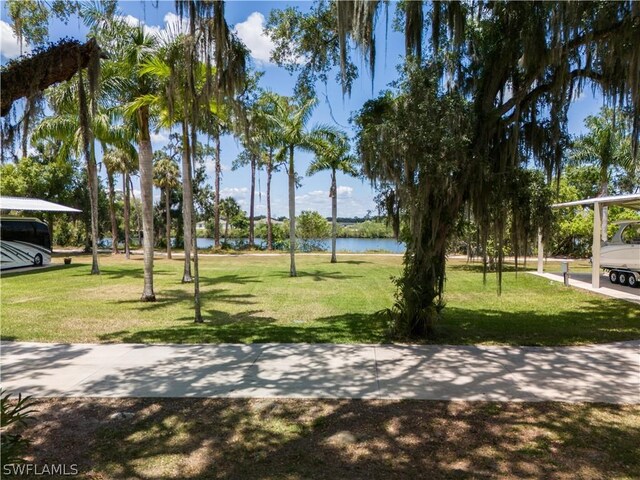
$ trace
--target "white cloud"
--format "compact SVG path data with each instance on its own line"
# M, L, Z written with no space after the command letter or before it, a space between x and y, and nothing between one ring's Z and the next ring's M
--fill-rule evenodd
M172 33L187 33L189 30L189 24L187 18L180 18L176 13L168 12L164 17L164 30L168 31ZM151 27L155 28L159 29L159 27Z
M131 15L117 15L114 17L118 20L122 21L128 25L133 27L137 27L140 23L141 22L138 18Z
M244 199L248 192L248 188L244 187L226 187L220 189L221 198L225 198L230 196L235 198L237 200Z
M272 51L275 47L274 43L264 31L265 22L265 18L263 14L259 12L252 12L245 21L240 23L235 26L235 32L249 50L252 57L257 61L264 64L269 64Z
M160 132L152 132L150 136L151 141L154 143L166 144L169 140L168 136L162 131L158 131Z
M18 40L9 24L1 20L0 21L0 54L7 59L15 58L20 55L20 46ZM26 44L23 44L24 52L28 51Z
M353 193L354 188L347 186L338 186L337 188L337 192L338 198L351 198Z
M168 12L164 17L164 26L148 25L142 20L134 16L130 15L116 16L116 18L121 20L129 26L137 27L142 24L145 32L146 33L157 38L167 34L172 36L178 33L184 33L188 31L188 22L186 18L180 19L180 17L174 13Z

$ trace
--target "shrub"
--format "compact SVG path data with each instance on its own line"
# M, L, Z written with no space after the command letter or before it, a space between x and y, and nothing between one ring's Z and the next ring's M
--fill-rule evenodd
M0 449L2 452L0 464L0 468L4 470L4 465L19 463L23 461L22 456L26 448L30 442L17 433L8 433L7 430L12 430L17 426L25 426L30 416L33 412L32 408L34 404L30 396L24 397L19 393L17 400L13 401L10 398L11 394L0 390L0 429L2 433L0 440Z

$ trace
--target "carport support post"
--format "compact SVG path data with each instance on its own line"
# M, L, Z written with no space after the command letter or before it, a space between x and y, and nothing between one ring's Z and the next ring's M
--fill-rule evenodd
M540 227L538 230L538 248L537 269L537 273L541 274L543 273L544 257L544 246L543 241L542 230Z
M592 256L592 288L600 288L600 262L601 240L601 232L602 224L601 220L602 212L602 205L598 202L594 202L594 218L593 233Z

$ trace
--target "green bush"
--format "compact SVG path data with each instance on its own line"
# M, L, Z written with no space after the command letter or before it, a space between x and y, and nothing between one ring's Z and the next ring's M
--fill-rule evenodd
M33 412L32 408L34 404L30 396L23 397L19 393L16 401L10 400L11 394L0 390L0 428L2 432L0 440L0 449L2 453L0 463L0 469L3 470L5 465L19 463L23 461L22 457L26 448L30 442L17 433L8 433L7 430L12 430L17 426L25 426L30 416Z

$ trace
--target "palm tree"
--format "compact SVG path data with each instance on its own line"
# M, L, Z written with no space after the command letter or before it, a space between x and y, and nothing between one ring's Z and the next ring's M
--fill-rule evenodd
M350 146L348 138L344 132L334 131L322 136L316 141L314 146L315 158L307 171L307 175L313 175L321 171L327 170L331 170L331 179L330 196L332 200L332 246L331 263L337 263L336 252L337 222L337 192L336 175L338 171L353 176L357 175L357 171L355 165L357 161L356 157L350 154Z
M273 101L273 112L264 116L271 121L273 127L277 128L278 139L284 154L288 156L288 178L290 241L290 276L295 277L297 273L295 263L295 250L296 246L295 231L295 198L296 178L294 158L295 148L302 148L309 149L311 145L310 138L310 132L304 130L316 103L315 98L297 103L286 97L271 94Z
M167 258L171 260L171 212L170 205L171 191L178 188L180 175L177 163L170 157L166 155L161 155L156 161L154 167L154 185L164 191L165 199L166 221L166 228Z
M234 161L232 169L234 170L248 165L250 172L250 186L249 193L250 197L249 216L248 244L251 249L254 246L255 216L255 196L256 170L258 165L260 153L258 144L252 143L254 138L248 139L248 135L252 135L253 127L248 127L243 135L241 135L241 142L245 148Z
M123 149L119 148L111 148L103 156L103 161L107 169L112 171L112 173L120 173L122 176L122 192L124 203L123 221L124 225L124 251L126 260L130 258L130 238L131 240L130 227L131 204L130 200L131 194L131 175L137 171L137 153L134 148Z
M588 116L585 120L585 124L590 131L586 134L579 136L574 143L569 158L570 162L577 164L590 164L596 166L599 171L600 183L598 197L608 196L610 175L614 169L620 167L631 172L633 165L633 160L631 140L630 136L625 135L626 124L630 123L624 111L616 111L615 109L604 107L597 116ZM607 238L608 216L608 209L604 207L602 213L602 238L605 242Z
M176 9L181 19L188 16L189 20L189 30L184 50L187 78L184 102L189 118L192 164L196 162L197 131L201 123L201 118L209 113L213 98L219 101L224 98L232 98L246 86L246 49L231 31L224 17L224 1L176 0ZM194 313L196 323L203 322L200 299L197 246L194 242ZM204 74L200 82L197 73L201 70L200 65L204 65ZM192 234L195 238L195 225L193 225Z
M97 166L95 162L95 150L92 140L88 146L89 152L85 154L85 142L81 118L77 115L78 106L82 90L79 85L67 84L51 89L48 94L49 103L56 114L42 120L33 131L32 140L36 141L46 138L56 139L62 142L62 154L67 155L74 153L76 157L85 156L87 163L88 180L91 204L91 215L92 257L92 274L99 274L97 250L98 224L97 198L98 192L98 183ZM114 124L114 110L106 108L98 104L98 99L94 99L96 105L90 123L90 129L93 137L101 143L103 152L107 151L107 145L117 146L122 149L131 150L130 133L122 124ZM113 171L107 157L105 163L109 189L109 207L113 241L113 248L117 249L117 226L115 216Z
M267 177L266 187L267 229L267 250L273 250L272 220L271 215L271 184L273 172L277 170L283 158L276 159L276 150L279 145L279 141L277 131L269 120L269 115L273 114L275 106L274 97L271 92L263 92L258 99L255 106L256 108L257 132L261 146L261 154L259 160L259 166L264 166Z
M123 60L120 64L124 87L120 93L128 102L125 108L126 115L135 124L138 149L142 211L142 220L144 263L144 285L141 301L155 301L155 296L153 284L154 229L153 224L153 153L150 135L151 107L156 107L154 103L156 99L153 94L158 87L154 77L145 73L143 69L144 63L152 54L157 44L155 38L145 32L141 26L130 30L129 41L123 55Z
M233 197L228 197L221 200L220 203L220 211L225 220L224 241L227 244L228 233L228 229L231 219L237 216L241 211L241 207Z

